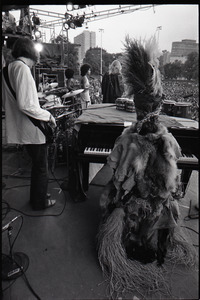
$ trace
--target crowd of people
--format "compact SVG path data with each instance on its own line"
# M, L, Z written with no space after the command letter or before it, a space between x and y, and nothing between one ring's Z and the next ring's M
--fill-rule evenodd
M172 100L178 102L187 102L191 103L192 119L197 120L198 122L199 118L199 86L198 84L194 82L180 81L170 80L172 81L165 81L165 79L162 83L163 91L165 95L165 99L170 100Z

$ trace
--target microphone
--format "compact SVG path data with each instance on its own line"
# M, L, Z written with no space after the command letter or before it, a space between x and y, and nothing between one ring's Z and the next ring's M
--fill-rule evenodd
M2 227L2 232L3 232L8 229L9 226L16 220L20 217L22 216L20 215L19 215L14 218L12 220Z

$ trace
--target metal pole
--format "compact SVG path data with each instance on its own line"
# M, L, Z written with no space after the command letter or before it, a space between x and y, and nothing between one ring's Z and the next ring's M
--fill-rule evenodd
M69 37L68 30L70 29L67 29L67 67L69 67Z
M100 60L100 81L102 81L102 32L104 32L104 29L99 29L99 30L101 33L101 47Z

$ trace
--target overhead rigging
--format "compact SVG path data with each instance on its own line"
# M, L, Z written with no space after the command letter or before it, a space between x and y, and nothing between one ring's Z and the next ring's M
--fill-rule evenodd
M78 10L78 14L76 10L69 12L71 13L67 12L65 14L53 12L32 8L30 6L30 14L35 14L38 16L44 16L51 17L52 19L48 21L42 21L41 19L41 27L48 28L56 26L63 26L63 24L67 23L71 23L75 24L65 29L68 29L73 28L80 27L85 23L96 21L103 19L130 13L140 10L146 10L152 8L154 8L155 4L150 4L152 5L119 5L115 8L108 9L100 11L96 11L91 9L91 12L86 13L83 9Z

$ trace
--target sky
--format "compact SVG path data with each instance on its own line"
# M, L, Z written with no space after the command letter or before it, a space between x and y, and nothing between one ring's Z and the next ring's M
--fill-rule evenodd
M126 14L121 14L117 16L114 16L100 20L88 22L88 30L85 24L81 27L74 29L70 29L68 32L69 42L74 43L74 37L80 34L85 30L93 31L96 32L96 46L101 47L109 53L115 53L122 52L124 48L123 44L125 40L125 36L128 35L132 38L141 39L147 39L155 34L159 44L159 50L162 51L164 50L171 51L172 42L176 41L180 41L183 39L191 39L198 41L199 34L198 29L199 21L198 8L197 4L174 4L170 5L155 5L147 9L143 4L144 9ZM64 14L66 11L66 5L30 5L31 8L54 12L58 12ZM72 12L76 14L82 12L91 13L91 11L98 12L107 10L118 7L120 5L94 5L82 10ZM50 30L46 29L46 42L48 42L50 37ZM54 20L45 16L44 16L40 16L43 21ZM61 27L56 27L56 34L61 33ZM16 20L20 18L16 16Z

